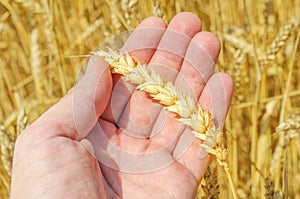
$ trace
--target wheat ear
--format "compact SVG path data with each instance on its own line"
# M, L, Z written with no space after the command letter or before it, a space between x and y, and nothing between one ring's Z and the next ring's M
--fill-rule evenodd
M130 82L139 85L135 88L146 92L155 100L156 100L168 111L178 114L180 117L178 120L184 124L189 126L194 129L193 134L198 138L205 141L207 137L205 134L210 130L215 131L215 128L211 128L211 115L208 110L203 110L200 105L196 105L195 100L190 96L185 94L177 89L171 82L165 83L158 74L157 74L150 68L146 66L139 63L135 63L132 57L127 53L124 56L110 49L109 48L109 52L99 51L93 54L103 57L109 63L111 68L111 72L115 74L119 74L123 75L126 80ZM213 148L214 144L212 139L209 139L206 147Z
M177 114L180 116L179 121L193 129L192 133L193 133L195 137L203 141L201 145L206 152L216 156L218 162L224 169L228 178L233 194L234 198L237 198L235 189L229 169L227 161L227 150L224 146L221 139L223 134L220 128L216 128L211 121L211 115L209 111L204 109L190 96L185 94L177 89L171 82L165 83L158 74L155 73L151 68L134 61L134 60L128 53L122 54L108 48L108 52L100 50L96 52L92 52L92 55L103 57L109 64L113 74L121 74L128 81L137 85L137 89L147 92L153 99L158 101L166 110Z
M282 198L282 196L279 191L275 191L274 184L270 178L268 176L265 180L265 195L266 199L278 199Z
M203 191L205 194L205 196L203 197L200 198L202 199L215 199L219 198L219 188L217 172L214 172L212 168L209 165L207 169L207 170L204 176L205 183L206 184L201 186Z

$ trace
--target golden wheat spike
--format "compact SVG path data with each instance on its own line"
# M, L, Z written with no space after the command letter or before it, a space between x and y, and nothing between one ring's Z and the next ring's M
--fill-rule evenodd
M298 21L293 18L286 24L286 25L281 28L278 34L267 49L266 48L266 52L260 57L260 62L263 68L267 67L270 63L270 61L272 61L276 59L276 55L280 50L286 43L287 40L290 36L294 28L298 26Z
M167 111L175 113L182 117L177 120L190 127L195 130L192 132L195 137L203 141L201 145L206 152L216 156L218 162L224 169L230 184L234 198L237 198L235 188L229 169L227 161L227 149L223 146L222 139L222 132L220 128L216 128L211 122L211 115L209 111L203 110L199 103L197 106L194 99L178 90L171 82L164 83L160 76L153 71L150 67L135 62L131 56L127 53L124 55L110 49L108 53L101 50L92 53L92 55L101 56L110 64L111 72L123 75L126 80L132 83L138 84L137 89L147 92L151 97L159 102Z
M109 48L109 52L105 52L100 50L91 54L103 57L109 63L111 68L111 72L123 75L125 79L133 83L139 85L135 88L147 92L153 99L158 101L165 109L169 111L178 114L181 118L178 120L187 125L191 127L196 131L193 132L197 138L205 140L205 135L207 131L211 128L211 115L209 111L203 110L201 106L196 104L195 100L191 97L178 90L171 82L165 83L163 81L159 75L155 73L152 69L144 65L135 62L131 56L127 53L123 55L116 52ZM215 143L218 141L216 139Z

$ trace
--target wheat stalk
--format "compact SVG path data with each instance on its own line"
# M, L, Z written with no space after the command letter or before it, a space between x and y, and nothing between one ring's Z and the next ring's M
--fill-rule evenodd
M229 181L234 197L237 198L235 189L229 169L227 161L227 150L222 142L222 137L223 133L221 129L215 127L211 121L211 115L209 111L203 109L199 104L197 105L194 99L190 96L185 94L177 89L171 82L165 83L159 75L155 73L152 69L135 61L128 53L122 54L108 48L108 52L101 50L92 53L92 55L103 57L110 65L111 71L114 74L121 74L128 81L137 85L137 89L147 92L153 99L158 101L167 111L175 113L180 116L179 121L193 129L192 133L193 133L195 137L203 141L201 145L206 152L216 156L218 163L223 166Z
M91 25L86 28L86 30L81 33L76 39L75 44L72 44L75 46L82 43L92 34L103 24L103 20L99 19L98 19L94 21Z
M20 136L20 134L28 125L28 119L25 109L21 109L19 113L17 118L17 122L16 135L14 139L16 139L19 134Z
M40 100L43 96L43 87L41 79L41 60L40 62L41 53L39 47L38 39L39 35L38 29L34 29L31 34L30 41L31 39L31 63L33 78L37 95L37 96Z

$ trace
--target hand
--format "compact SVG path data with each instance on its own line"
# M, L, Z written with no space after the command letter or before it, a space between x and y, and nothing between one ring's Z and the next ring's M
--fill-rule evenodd
M134 90L134 86L126 82L117 75L111 76L107 63L99 57L91 57L86 73L76 86L69 93L31 125L19 136L16 143L13 164L11 192L11 198L115 198L193 198L196 193L198 184L205 172L209 161L209 154L204 158L199 158L199 152L201 148L197 139L193 140L183 150L179 148L185 145L184 136L191 136L190 129L182 126L177 120L175 115L164 111L143 92ZM211 63L216 61L221 46L215 36L207 32L201 32L201 24L199 19L191 13L180 13L174 17L167 28L161 19L154 17L150 17L141 22L137 29L129 38L124 47L137 61L164 66L155 70L166 80L173 81L180 90L190 90L202 106L210 110L213 116L215 125L222 126L227 112L232 92L232 80L226 74L214 73L214 69ZM126 152L134 154L144 154L146 158L150 152L163 151L163 155L159 156L159 162L149 160L149 165L139 166L144 163L132 164L131 159L125 159L126 167L120 159L111 156L109 149L113 145ZM145 49L129 52L139 44L148 44L157 47L153 49ZM105 147L99 138L100 134L106 136L112 144ZM185 60L181 56L168 52L173 50L184 55ZM95 125L97 121L102 132L95 131ZM149 30L149 35L140 35L145 30ZM201 47L202 51L192 50L196 46ZM166 31L151 32L154 28ZM198 63L185 61L189 59L194 60ZM174 36L182 35L175 41ZM180 80L179 75L185 80ZM138 172L132 173L137 168ZM136 168L129 167L136 165Z

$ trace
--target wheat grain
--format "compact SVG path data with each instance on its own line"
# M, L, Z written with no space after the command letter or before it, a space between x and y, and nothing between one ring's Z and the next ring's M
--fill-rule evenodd
M201 186L203 191L205 195L206 196L201 197L201 199L218 199L219 197L219 187L217 175L216 171L212 171L211 167L209 166L206 171L205 176L204 174L205 185L203 185Z
M266 199L281 199L282 197L279 191L275 191L274 189L274 185L273 183L269 177L268 176L265 180L265 191L266 191L265 195Z

